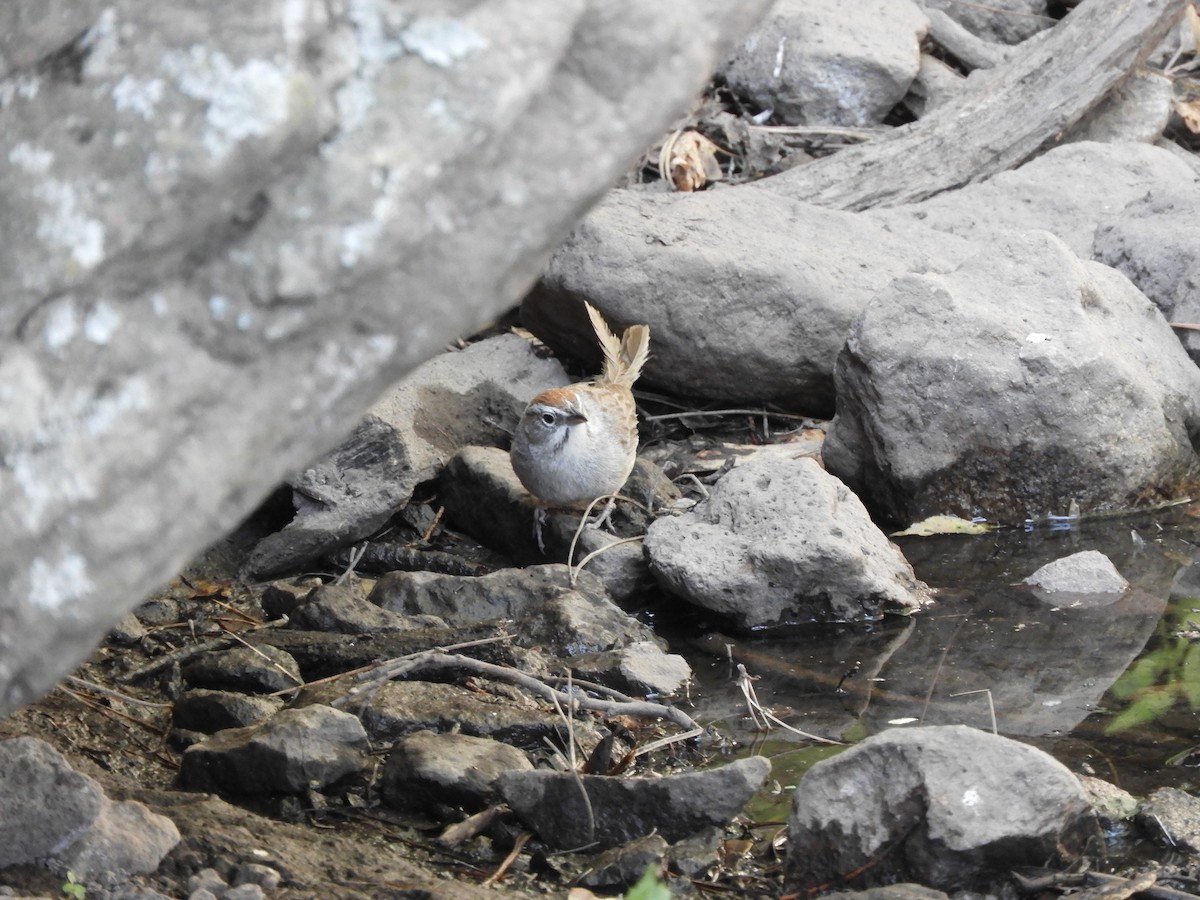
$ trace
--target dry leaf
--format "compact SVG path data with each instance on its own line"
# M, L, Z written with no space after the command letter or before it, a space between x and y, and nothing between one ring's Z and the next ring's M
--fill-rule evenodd
M929 536L937 534L982 534L992 530L993 526L980 522L975 522L955 516L943 515L935 515L912 525L905 530L892 533L892 536Z
M1184 16L1183 34L1181 34L1181 47L1185 52L1189 50L1194 53L1200 50L1200 14L1195 3L1189 3L1185 9ZM1187 46L1188 42L1187 35L1190 31L1190 47Z
M1175 110L1189 131L1195 134L1200 134L1200 97L1189 101L1173 100Z
M720 148L705 136L694 130L673 133L664 144L659 156L659 167L663 177L669 180L678 191L689 192L698 190L711 181L721 180L724 176L716 157Z

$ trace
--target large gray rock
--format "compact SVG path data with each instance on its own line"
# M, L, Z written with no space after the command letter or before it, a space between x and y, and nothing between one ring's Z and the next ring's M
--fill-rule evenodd
M1005 0L984 4L967 4L950 0L921 0L929 8L944 11L962 24L972 32L988 40L1006 44L1016 44L1053 25L1056 20L1048 14L1048 3L1044 0Z
M185 682L191 687L219 690L230 690L248 693L271 693L303 684L299 667L295 659L285 651L269 646L258 648L236 646L229 649L203 653L183 666L181 673Z
M1151 69L1140 69L1135 71L1107 96L1103 102L1065 136L1066 141L1093 141L1109 143L1135 142L1152 143L1161 138L1170 118L1172 107L1173 83L1171 78Z
M60 753L41 740L21 736L0 744L0 869L15 864L42 862L64 875L70 869L81 881L96 878L119 880L131 874L152 872L181 837L171 820L150 811L143 804L130 801L112 802L95 780L74 770Z
M47 0L36 4L9 3L0 7L0 77L9 77L18 69L30 67L69 43L93 24L105 4L103 0Z
M180 774L182 782L191 789L251 794L268 793L296 793L323 787L347 775L359 771L367 764L368 737L357 717L326 706L314 705L282 710L265 724L219 731L205 741L188 747L183 756Z
M403 809L429 811L437 814L449 807L475 812L499 801L497 780L506 773L516 771L533 771L533 766L526 754L514 747L490 739L458 734L447 734L424 731L412 734L396 742L384 765L380 786L383 798L391 806Z
M441 623L429 617L399 615L370 602L358 592L342 585L329 584L317 587L295 611L288 624L300 629L347 634L378 634L412 630Z
M794 460L757 459L733 469L716 483L709 498L687 513L659 518L645 536L653 571L664 588L690 602L730 618L742 629L815 621L857 621L874 618L886 611L907 611L919 607L927 594L901 553L873 523L859 498L810 458Z
M786 407L826 415L834 410L833 366L854 319L876 293L904 274L948 271L974 250L965 242L905 219L894 229L861 215L823 209L752 186L722 191L668 195L615 191L579 225L553 258L538 286L522 303L524 324L557 349L585 359L594 357L597 349L580 302L584 298L617 324L649 323L654 348L643 380L676 393L733 401L778 401Z
M1119 211L1105 218L1096 231L1092 251L1096 259L1123 272L1161 309L1169 322L1200 323L1200 254L1195 249L1200 246L1200 177L1195 177L1189 182L1184 182L1174 192L1158 191L1132 201ZM1193 360L1200 364L1200 331L1182 330L1177 334Z
M765 757L753 756L717 768L658 778L629 778L583 775L543 770L509 773L498 778L500 794L520 819L550 846L561 849L606 849L655 832L671 843L708 827L726 825L745 805L767 778L772 767Z
M847 5L836 0L778 0L720 71L731 89L764 109L774 109L776 119L785 124L827 124L853 126L879 123L906 94L919 68L921 43L929 24L920 7L909 0L872 0Z
M693 673L685 658L677 654L667 654L657 644L650 642L637 642L621 648L573 657L568 662L573 673L583 680L596 682L624 693L639 696L673 696L682 690L692 678Z
M1065 513L1074 500L1083 512L1129 507L1151 496L1176 496L1200 470L1200 370L1191 362L1156 308L1119 273L1100 265L1079 261L1060 241L1044 232L1001 238L949 275L900 278L859 317L838 362L839 409L822 451L829 470L896 520L909 523L942 512L1012 522L1049 512Z
M281 697L257 696L235 692L197 688L185 692L174 704L172 711L172 723L175 728L207 734L228 729L245 727L264 722L281 709L284 703Z
M71 872L80 880L96 879L102 882L120 882L129 875L155 872L165 856L180 842L180 833L171 820L152 811L142 803L134 801L109 802L81 839L56 854L52 861L54 869L62 873Z
M942 193L922 202L868 211L864 217L902 233L912 223L987 245L1006 232L1021 232L1037 229L1052 232L1082 258L1091 258L1097 228L1119 218L1127 205L1148 196L1161 201L1194 194L1197 176L1186 162L1165 149L1142 143L1106 144L1084 141L1054 148L1017 169L1004 172L984 181Z
M1007 879L1013 865L1066 865L1082 854L1089 839L1100 837L1096 817L1077 780L1067 768L1037 748L963 726L891 729L811 768L797 785L788 824L789 849L785 866L784 892L801 892L856 871L865 887L910 880L937 889L987 891L994 879Z
M1130 588L1130 584L1104 554L1095 550L1083 551L1060 558L1039 568L1022 582L1032 586L1038 596L1051 602L1072 603L1072 595L1076 595L1075 603L1091 602L1096 603L1116 602ZM1084 594L1088 600L1077 597Z
M1162 787L1155 790L1138 806L1136 816L1145 833L1158 843L1192 854L1200 853L1200 800L1191 794L1173 787Z
M92 779L73 770L63 756L43 741L25 736L0 743L0 795L3 799L4 814L0 821L0 869L46 857L80 839L95 820L106 801L102 788Z
M626 646L641 641L657 641L648 627L627 615L612 601L599 579L584 570L572 587L566 565L546 565L504 570L481 577L454 576L427 572L393 572L380 578L368 599L386 609L409 615L436 615L454 626L509 619L517 641L522 646L540 645L553 655L568 656Z
M0 314L0 575L0 713L30 700L89 652L106 628L201 549L237 523L280 481L335 445L389 385L456 336L475 331L522 296L567 228L694 97L733 40L766 5L696 0L659 10L635 2L505 1L464 6L439 0L413 8L380 0L331 5L317 0L146 4L135 0L74 4L22 0L5 6L0 121L1 270L7 290Z

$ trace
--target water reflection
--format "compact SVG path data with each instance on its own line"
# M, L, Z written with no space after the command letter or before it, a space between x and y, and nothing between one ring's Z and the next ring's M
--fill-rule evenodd
M748 641L712 631L686 642L701 685L700 715L747 741L751 740L742 696L732 684L736 662L761 679L755 684L759 698L785 720L808 732L843 740L856 740L905 721L929 724L968 724L999 733L1030 738L1078 732L1090 740L1105 733L1113 718L1187 669L1195 687L1163 690L1143 707L1160 713L1164 722L1184 726L1179 740L1199 741L1192 704L1200 705L1200 643L1193 653L1186 635L1191 607L1196 606L1195 628L1200 638L1200 598L1200 541L1200 526L1194 506L1135 519L1083 523L1069 530L1009 531L974 537L907 538L900 543L919 576L941 592L937 605L914 617L879 623L870 629L828 629ZM1017 584L1046 562L1090 548L1105 553L1135 588L1113 603L1052 605ZM1135 725L1127 739L1145 740L1145 723ZM1177 602L1171 615L1163 617L1173 592Z

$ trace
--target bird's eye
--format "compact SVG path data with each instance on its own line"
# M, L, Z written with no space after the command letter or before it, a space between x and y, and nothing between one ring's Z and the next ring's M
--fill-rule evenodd
M543 423L549 426L555 424L556 418L551 412L545 412L541 415L541 419Z

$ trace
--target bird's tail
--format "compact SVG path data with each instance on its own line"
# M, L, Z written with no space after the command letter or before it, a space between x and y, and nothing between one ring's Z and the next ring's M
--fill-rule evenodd
M599 381L631 387L639 376L649 354L649 327L643 324L633 325L626 329L622 337L618 339L598 312L589 304L584 303L603 352L604 362Z

